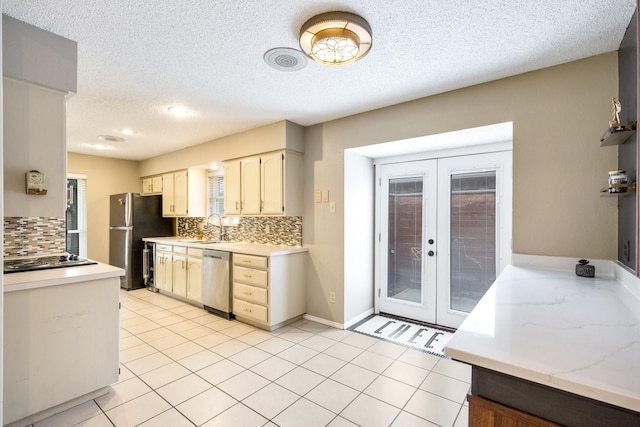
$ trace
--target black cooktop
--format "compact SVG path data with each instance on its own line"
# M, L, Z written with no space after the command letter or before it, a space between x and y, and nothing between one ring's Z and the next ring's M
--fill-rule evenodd
M85 265L97 264L97 262L71 254L63 254L65 255L23 258L4 261L4 273L10 273L49 269Z

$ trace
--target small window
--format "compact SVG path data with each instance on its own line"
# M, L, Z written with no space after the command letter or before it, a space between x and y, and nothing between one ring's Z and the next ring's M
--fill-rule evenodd
M207 177L207 217L213 214L217 214L221 216L224 214L224 178L222 169L208 172Z
M83 175L69 174L67 181L67 201L66 224L66 250L68 253L78 255L83 257L87 257L87 242L86 183L86 176Z

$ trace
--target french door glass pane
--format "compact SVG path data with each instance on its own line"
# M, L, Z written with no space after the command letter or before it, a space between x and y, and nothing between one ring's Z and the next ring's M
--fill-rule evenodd
M469 313L488 289L495 279L496 273L496 175L494 171L480 173L451 175L451 270L450 309Z
M388 259L387 297L417 303L422 302L422 272L423 182L423 177L410 177L408 178L394 178L389 180L388 201L388 246L389 250Z

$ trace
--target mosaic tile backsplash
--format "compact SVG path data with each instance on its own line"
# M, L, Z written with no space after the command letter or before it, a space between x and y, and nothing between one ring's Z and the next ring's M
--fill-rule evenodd
M3 251L4 257L27 256L37 256L65 252L66 246L66 231L65 218L51 217L4 217L4 246Z
M224 226L225 235L223 240L231 242L242 242L294 246L302 246L302 217L241 217L238 226ZM220 240L220 230L216 221L209 225L205 225L205 218L178 218L177 232L180 237L195 238L198 228L202 229L205 239Z

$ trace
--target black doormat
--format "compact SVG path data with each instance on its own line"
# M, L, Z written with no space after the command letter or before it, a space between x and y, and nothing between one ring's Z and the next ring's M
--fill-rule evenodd
M349 330L370 336L444 358L449 358L444 354L443 349L453 335L454 330L435 326L417 323L417 322L386 315L373 315L347 329Z

